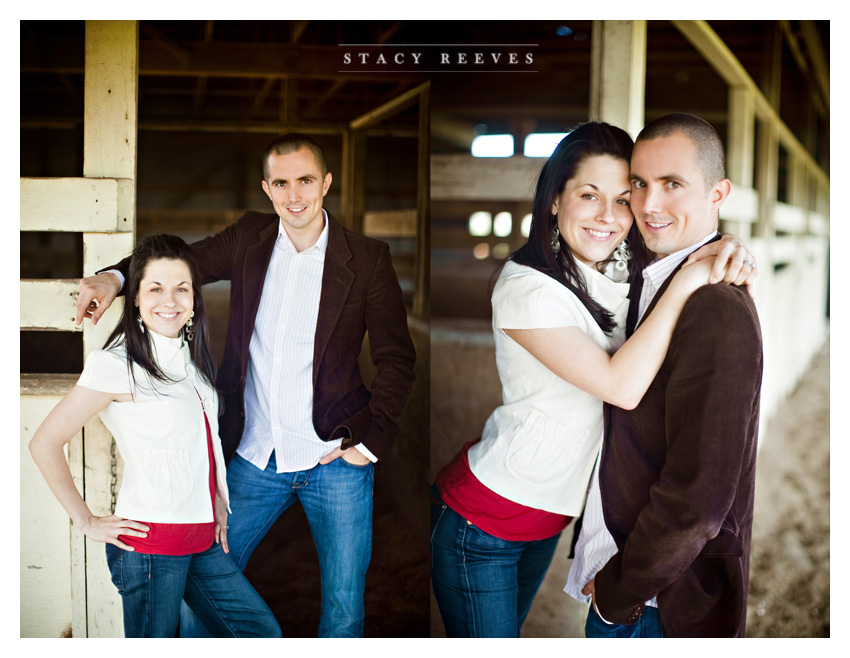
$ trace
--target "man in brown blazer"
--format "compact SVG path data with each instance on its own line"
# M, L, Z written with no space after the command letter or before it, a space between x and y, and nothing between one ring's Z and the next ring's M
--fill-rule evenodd
M224 355L216 382L225 406L219 425L226 460L232 514L225 543L240 569L279 515L297 500L305 510L319 558L322 577L320 636L363 636L365 575L371 555L373 463L385 456L399 430L400 419L413 388L415 352L407 327L406 311L387 245L345 229L322 206L333 179L319 146L309 137L290 133L271 142L264 157L262 186L272 203L276 214L249 212L222 232L191 245L204 283L231 280L229 320ZM77 324L86 316L96 323L122 286L114 271L83 279L77 303ZM357 362L367 330L371 358L377 370L369 391L364 384ZM205 635L184 605L180 631L183 636ZM281 556L282 569L298 569ZM128 259L115 267L120 273Z
M683 308L663 365L640 404L630 412L605 404L606 425L599 479L604 520L613 542L610 559L582 591L594 596L587 624L588 637L666 636L675 637L744 636L762 368L761 330L754 304L744 287L716 284L698 289ZM659 257L632 281L627 333L631 333L665 290L672 275L699 245L716 238L719 208L730 193L721 141L709 123L690 115L668 115L648 125L637 138L631 164L631 204L638 227L649 249Z

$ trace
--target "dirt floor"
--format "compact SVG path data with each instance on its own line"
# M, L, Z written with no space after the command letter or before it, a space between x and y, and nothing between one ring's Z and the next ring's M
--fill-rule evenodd
M747 630L747 637L830 637L830 460L829 393L830 351L828 342L815 358L795 391L783 404L765 428L758 459ZM556 556L523 629L523 637L582 637L586 606L576 602L562 591L571 564L567 557L573 529L571 525L562 535ZM431 600L431 637L445 637L433 594Z
M768 424L760 449L757 472L747 629L748 637L830 637L830 378L830 352L828 343L816 357L795 391Z

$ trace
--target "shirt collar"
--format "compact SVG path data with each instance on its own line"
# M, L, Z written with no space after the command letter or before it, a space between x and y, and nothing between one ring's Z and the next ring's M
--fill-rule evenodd
M683 261L692 253L708 242L719 233L715 230L699 242L686 248L660 259L657 258L643 270L643 276L644 280L652 283L657 291L669 276L676 268Z
M324 224L323 230L314 245L306 249L302 253L315 253L324 256L326 252L328 241L328 228L329 224L328 217L326 210L322 207L322 213ZM285 249L294 253L298 253L290 238L283 227L282 219L279 218L278 229L279 227L278 238L278 244Z
M186 375L186 364L191 360L188 345L183 338L182 334L173 338L168 337L146 328L145 331L150 335L156 361L162 372L171 377L175 376L182 377Z

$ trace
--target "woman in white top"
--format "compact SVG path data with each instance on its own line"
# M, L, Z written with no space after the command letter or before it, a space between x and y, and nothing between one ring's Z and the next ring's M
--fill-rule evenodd
M531 604L549 566L561 531L582 512L588 484L603 438L603 401L630 409L637 405L662 364L680 310L692 292L708 282L713 263L717 272L733 254L753 260L732 235L701 249L695 263L682 268L654 310L629 340L625 341L625 320L628 307L628 270L639 271L650 261L629 209L629 164L633 143L625 131L603 123L584 123L561 141L542 170L537 183L528 243L512 255L500 274L492 295L493 324L497 363L504 401L487 420L480 441L469 443L439 474L432 489L432 583L448 637L518 637ZM751 273L729 262L724 281L743 284Z
M195 265L183 239L164 235L147 238L133 251L122 318L102 350L91 352L77 385L51 412L34 435L28 447L52 491L76 525L90 539L104 543L112 579L122 597L125 637L175 637L181 600L185 600L210 630L220 637L280 637L281 633L273 614L227 554L228 501L225 466L218 433L218 397L214 387L215 363L210 350L206 318ZM93 514L75 487L63 448L96 413L113 436L126 464L114 514L102 517Z

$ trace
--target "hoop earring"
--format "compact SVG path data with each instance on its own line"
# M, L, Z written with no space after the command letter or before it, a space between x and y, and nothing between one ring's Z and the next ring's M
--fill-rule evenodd
M557 225L557 216L553 214L553 221L555 224L552 229L550 233L550 247L552 252L557 255L560 251L561 247L559 239L560 234Z
M194 339L195 335L193 324L194 311L192 311L190 318L184 328L185 336L186 340L191 342Z
M615 262L614 265L617 270L621 271L625 271L628 265L628 261L632 258L632 253L628 248L628 240L624 240L615 250L612 256Z

